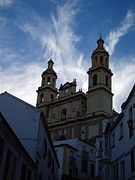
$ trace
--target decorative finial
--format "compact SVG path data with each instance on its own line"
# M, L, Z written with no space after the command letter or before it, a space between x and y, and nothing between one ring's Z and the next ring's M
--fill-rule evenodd
M102 39L102 35L101 31L99 35L100 39Z
M52 57L48 62L48 67L49 69L53 69L53 65L54 63L52 59Z
M102 49L103 48L104 40L103 41L101 31L99 35L101 37L97 40L98 48Z

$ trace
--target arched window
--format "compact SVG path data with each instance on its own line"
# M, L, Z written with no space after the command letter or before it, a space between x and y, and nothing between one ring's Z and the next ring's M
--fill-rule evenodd
M42 81L42 85L46 84L45 83L45 77L43 77Z
M97 85L97 75L95 73L93 76L93 86Z
M61 120L66 120L66 116L67 114L66 109L62 109L61 114Z
M106 57L106 61L105 64L108 68L108 57Z
M108 88L109 83L109 79L107 75L105 77L105 84Z
M49 95L52 97L50 97L53 102L54 98L54 95L53 94Z
M94 59L95 63L96 65L97 63L97 57L96 55Z
M69 90L67 88L65 91L65 94L68 94Z
M103 64L103 56L100 56L100 64Z
M47 77L47 84L50 84L51 80L51 78L49 77Z
M53 86L55 86L55 78L53 78Z
M44 95L43 92L40 96L40 103L44 102Z

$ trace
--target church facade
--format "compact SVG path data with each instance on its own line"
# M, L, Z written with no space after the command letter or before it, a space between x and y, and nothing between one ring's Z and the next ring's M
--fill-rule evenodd
M76 91L77 84L75 79L71 82L66 82L65 84L61 85L59 89L56 88L57 75L53 68L54 63L51 58L48 62L48 66L46 70L42 74L42 81L40 86L37 91L37 107L43 111L47 120L48 126L53 140L68 139L78 138L90 140L94 136L99 135L102 131L102 119L113 115L112 101L113 95L111 88L111 80L113 75L109 67L109 54L104 47L104 42L101 36L97 42L97 48L93 52L91 57L92 65L88 70L87 75L88 73L88 90L85 94L82 90Z

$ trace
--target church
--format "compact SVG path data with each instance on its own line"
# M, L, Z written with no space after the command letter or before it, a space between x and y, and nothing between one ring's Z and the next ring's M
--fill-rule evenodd
M92 140L92 136L93 137L102 133L102 119L103 119L117 113L113 111L113 95L111 87L112 76L113 74L109 68L109 54L104 47L104 41L101 36L97 41L97 48L93 51L91 56L92 66L88 68L88 89L85 94L82 90L76 91L77 84L75 79L71 82L66 82L60 85L59 90L56 86L57 74L53 68L54 63L51 58L48 62L48 67L42 74L41 86L37 89L37 108L44 112L46 119L51 135L53 141L59 140L79 138L85 140Z

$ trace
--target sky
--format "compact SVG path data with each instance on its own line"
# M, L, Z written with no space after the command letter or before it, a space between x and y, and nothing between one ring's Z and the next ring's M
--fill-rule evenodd
M135 52L134 48L135 40L135 0L118 0L54 0L0 0L0 93L6 91L26 101L31 104L36 105L37 94L36 91L41 83L41 74L47 67L47 62L51 57L54 62L54 68L58 75L57 84L57 88L59 88L60 84L64 84L67 81L71 82L75 77L77 81L77 89L82 89L86 93L88 89L88 77L87 72L91 65L91 55L93 51L97 46L97 42L101 33L105 43L105 47L110 55L110 68L113 72L112 87L112 92L114 93L113 102L114 109L120 112L121 106L129 94L135 82Z

